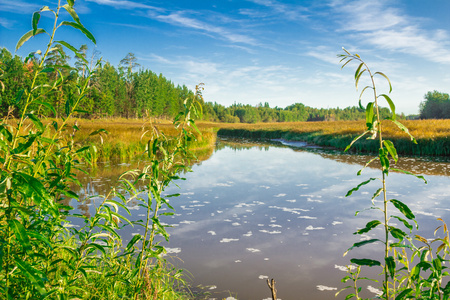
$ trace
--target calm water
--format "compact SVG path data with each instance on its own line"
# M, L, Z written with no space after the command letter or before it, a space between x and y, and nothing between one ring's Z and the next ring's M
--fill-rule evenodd
M283 145L255 144L219 140L217 148L209 159L193 167L194 172L184 175L188 180L177 182L180 188L172 187L166 193L181 193L180 197L172 198L171 203L176 209L176 215L162 220L175 226L169 230L171 237L168 246L170 254L179 257L172 262L193 274L193 285L203 285L211 294L210 299L234 298L239 299L270 299L270 291L266 283L267 278L275 278L279 299L335 299L334 294L345 285L339 280L346 275L342 268L353 257L364 257L377 258L382 251L382 245L374 245L353 251L346 257L341 256L354 242L381 234L381 229L362 237L351 234L372 219L379 217L373 210L355 216L355 212L371 206L370 196L380 187L377 181L365 186L348 198L344 197L347 191L366 179L380 176L377 170L368 168L357 178L356 173L369 158L365 156L343 155L317 149L294 148ZM427 174L428 185L412 176L390 173L388 180L388 188L391 197L407 203L416 215L420 225L419 234L431 238L435 228L440 225L436 220L439 216L450 223L450 163L402 158L402 167L411 171ZM101 192L116 175L102 173L88 185L86 193ZM136 207L130 206L136 218L141 218L143 213ZM79 204L78 209L88 212L92 203ZM123 232L124 239L129 240L135 231ZM374 295L369 288L365 288L367 296ZM119 166L109 166L104 169L116 170Z

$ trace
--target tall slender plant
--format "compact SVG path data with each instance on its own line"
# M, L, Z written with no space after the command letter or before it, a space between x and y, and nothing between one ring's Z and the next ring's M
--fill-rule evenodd
M363 75L368 75L370 83L362 89L359 99L359 106L366 111L366 130L358 136L346 147L345 152L358 140L365 136L379 141L379 150L378 155L368 161L364 167L357 173L358 177L366 167L378 160L381 173L379 178L369 178L347 192L346 197L373 181L379 180L381 186L373 193L371 210L377 210L381 212L381 218L369 221L362 229L357 230L355 234L365 234L382 225L384 234L382 238L374 238L355 243L344 255L355 248L376 243L383 243L384 261L365 258L360 259L354 258L349 261L357 265L357 272L349 268L350 276L344 277L343 281L352 280L354 284L343 289L354 289L353 293L347 295L346 299L355 298L360 299L361 288L356 284L359 279L359 275L361 266L382 266L383 281L381 299L448 299L448 287L442 287L442 278L447 275L442 265L448 252L449 243L447 227L444 222L443 228L446 237L436 239L430 242L426 239L418 235L411 237L414 226L418 229L418 224L412 211L405 203L396 199L389 199L386 184L387 177L391 171L412 175L426 182L425 178L394 167L399 158L393 142L383 138L383 122L392 122L410 138L412 142L416 143L415 138L411 135L406 127L396 120L395 106L388 94L378 94L375 78L378 77L386 80L389 86L389 94L392 90L392 86L388 77L382 72L373 72L362 58L357 54L352 54L343 48L344 53L337 56L341 58L342 68L353 61L358 63L354 76L356 89ZM391 115L385 119L381 119L379 100L384 98L390 109ZM367 103L365 109L362 105L362 96L367 91L372 91L373 99ZM436 251L436 257L433 258L431 244L435 242L442 242ZM404 225L404 229L397 227L390 220L395 219ZM431 272L428 278L419 275L421 270ZM419 247L414 245L414 239L426 245ZM382 198L380 207L376 203L378 196ZM415 258L421 259L418 263L414 263Z
M166 269L167 263L162 256L165 250L156 238L159 234L168 240L168 235L160 219L160 208L164 205L172 209L163 193L165 187L178 178L178 171L187 168L187 142L195 137L190 133L196 129L193 119L196 99L187 99L184 110L174 122L180 133L173 139L160 134L151 136L148 145L150 164L143 169L127 172L120 177L123 189L114 188L106 195L95 195L92 200L94 207L92 216L86 216L71 212L72 208L64 204L79 198L72 190L73 185L79 185L76 172L85 172L80 161L93 161L94 148L77 144L74 138L79 128L70 118L77 113L80 102L88 93L90 79L95 75L96 67L91 71L84 56L74 47L65 41L55 41L55 33L59 27L68 26L80 31L95 44L95 38L82 24L74 9L74 0L68 0L64 5L59 0L55 10L45 6L32 16L32 29L19 39L16 50L31 38L43 34L49 35L46 50L30 53L25 62L38 55L40 60L35 64L31 85L17 93L16 103L22 102L19 120L15 120L9 115L1 120L0 127L0 192L0 299L177 299L183 297L176 290L176 283L183 283L180 271L175 269ZM42 116L45 109L56 115L55 107L47 101L50 93L62 93L62 88L69 84L62 70L77 71L70 66L43 65L50 51L56 51L61 46L68 48L84 63L87 76L78 76L75 85L64 99L64 113L59 120L49 120ZM132 222L125 215L131 213L127 205L131 198L139 196L148 212L146 222ZM145 235L135 235L124 247L118 231L126 225L145 227ZM53 13L54 22L50 32L38 27L41 13ZM134 182L130 181L130 175L136 175L135 180L147 180L146 189L138 191ZM40 84L40 78L51 73L56 73L51 84ZM72 21L60 21L63 9L70 15ZM74 218L81 218L81 224L75 224ZM95 135L106 131L98 130L90 135Z

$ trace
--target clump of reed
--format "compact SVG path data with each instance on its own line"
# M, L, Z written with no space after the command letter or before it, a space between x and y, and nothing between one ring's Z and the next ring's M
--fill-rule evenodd
M219 128L218 134L226 136L265 139L269 139L282 138L288 140L296 140L309 142L317 145L334 147L343 150L365 127L365 121L324 121L322 122L303 122L281 123L237 124L218 124ZM450 155L450 120L409 120L403 122L410 132L416 139L418 144L412 144L407 134L397 130L395 124L387 122L383 129L384 136L388 139L396 142L397 150L400 154L413 155L447 156ZM360 153L369 152L374 153L378 151L378 144L372 140L363 140L354 146L353 151Z

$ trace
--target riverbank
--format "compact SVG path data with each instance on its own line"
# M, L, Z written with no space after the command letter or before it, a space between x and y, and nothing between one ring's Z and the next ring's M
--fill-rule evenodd
M333 122L304 122L282 123L238 124L218 124L219 128L217 134L221 136L236 137L256 139L284 139L290 141L301 141L320 146L333 147L343 151L351 141L365 130L365 125L364 121L335 121ZM399 129L395 124L386 122L383 129L385 139L393 141L399 154L405 155L424 156L450 156L450 120L409 120L401 122L406 126L417 141L417 144L412 143L409 135ZM350 151L357 153L377 153L379 146L376 140L361 138L358 142L353 145Z

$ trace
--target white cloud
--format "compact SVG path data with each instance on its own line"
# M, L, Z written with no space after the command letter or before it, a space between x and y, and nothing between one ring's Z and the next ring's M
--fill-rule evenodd
M233 43L240 43L252 45L257 45L256 41L251 37L244 35L236 33L231 32L223 27L212 25L208 23L192 18L184 16L185 12L174 12L167 15L159 15L155 17L159 21L168 23L174 25L189 28L196 29L204 32L208 34L213 34L223 38ZM151 17L155 16L149 15Z
M368 1L358 0L350 2L335 1L331 5L337 14L340 27L336 30L339 32L351 32L355 40L361 39L364 45L372 45L379 49L413 55L433 62L450 64L449 35L448 31L441 29L433 30L426 30L420 26L421 20L407 15L402 11L394 7L390 6L390 2L383 0L378 0Z

